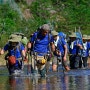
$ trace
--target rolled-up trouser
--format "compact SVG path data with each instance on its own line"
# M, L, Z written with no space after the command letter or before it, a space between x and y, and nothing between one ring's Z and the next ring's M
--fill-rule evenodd
M34 55L32 55L31 64L31 73L34 73L32 74L37 73L38 74L39 72L40 76L43 69L44 70L46 65L44 64L45 65L38 64L36 59ZM45 74L47 73L42 72Z
M59 62L58 58L56 57L58 56L54 56L52 63L53 64L57 65ZM68 65L67 61L64 61L63 59L63 55L61 58L61 60L60 60L64 67L68 66Z
M52 65L53 64L57 65L58 60L57 62L57 56L54 56L52 61Z

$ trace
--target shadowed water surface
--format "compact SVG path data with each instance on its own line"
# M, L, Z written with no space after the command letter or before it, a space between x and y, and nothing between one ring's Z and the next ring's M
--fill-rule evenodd
M58 72L52 72L50 71L47 75L47 77L43 78L42 78L35 76L32 77L26 74L26 72L25 73L25 75L16 77L12 76L14 77L8 75L7 68L5 67L0 67L0 90L90 90L90 69L83 69L85 70L80 69L76 70L72 70L68 72L64 72L64 74L62 69ZM25 68L24 71L26 71L26 69L28 68Z

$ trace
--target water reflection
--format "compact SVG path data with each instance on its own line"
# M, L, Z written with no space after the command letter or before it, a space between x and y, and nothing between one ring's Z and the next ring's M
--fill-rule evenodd
M0 90L90 90L90 71L89 69L87 70L77 70L73 71L73 70L68 73L65 73L65 74L61 72L56 73L52 72L54 73L49 72L51 73L45 78L35 77L23 76L17 77L13 77L5 75L1 72L3 74L0 74Z
M5 83L6 83L4 87L3 86L3 84L0 84L0 87L3 87L3 88L6 87L6 89L0 89L1 90L90 90L90 86L89 88L90 82L90 76L67 76L69 75L61 76L61 75L57 77L56 76L44 78L38 78L24 77L8 77L6 82L2 82Z
M6 89L9 90L26 90L26 86L25 79L20 77L9 77L7 82L9 85L10 86ZM27 82L27 84L28 84L28 83Z
M90 78L90 76L85 76L87 75L83 76L74 76L76 77L70 76L69 80L70 79L69 83L70 81L69 88L72 89L74 88L74 90L90 90L89 83L90 85L90 80L87 78Z

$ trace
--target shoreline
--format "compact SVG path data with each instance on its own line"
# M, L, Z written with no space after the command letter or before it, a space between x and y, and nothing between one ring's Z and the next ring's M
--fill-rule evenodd
M0 58L0 66L5 66L6 64L6 60L4 58L5 54L3 55L1 55ZM87 62L89 66L90 68L90 58L89 56ZM25 63L25 65L29 64L26 62L28 61L23 62ZM68 62L69 65L69 60L67 60ZM68 58L67 57L67 59L68 59Z

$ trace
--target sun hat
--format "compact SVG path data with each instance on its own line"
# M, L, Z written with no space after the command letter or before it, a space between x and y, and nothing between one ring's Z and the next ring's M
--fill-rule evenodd
M54 31L51 31L51 34L54 36L58 35L58 31L57 33L54 29Z
M75 33L70 33L72 34L68 36L70 37L76 37L76 34Z
M50 30L50 26L48 24L44 24L41 26L41 30Z
M24 36L24 34L22 33L16 32L13 34L20 36Z
M90 35L89 36L88 34L87 39L90 40Z
M82 39L88 39L88 36L87 35L83 35Z
M11 42L20 42L21 40L21 36L18 36L13 34L11 35L10 36L8 41Z

